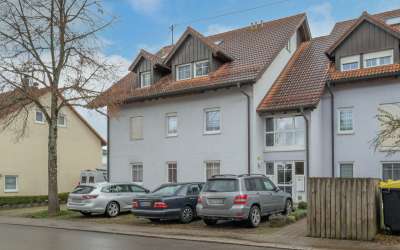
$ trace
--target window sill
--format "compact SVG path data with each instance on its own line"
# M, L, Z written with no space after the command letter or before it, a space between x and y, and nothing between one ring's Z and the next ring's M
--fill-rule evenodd
M35 123L38 124L44 125L46 123L43 121L36 121L35 119Z
M338 131L337 134L340 135L353 135L356 133L353 131Z
M264 151L265 153L270 152L281 152L298 151L303 151L305 150L305 146L279 146L281 147L275 146L277 147L265 147Z
M17 193L20 191L16 190L4 190L4 193Z
M165 136L167 138L173 138L178 137L178 134L170 134Z
M144 139L145 138L141 138L135 139L131 138L130 141L132 142L139 141L143 141Z
M207 131L209 132L205 131L204 131L203 135L217 135L221 134L221 131Z

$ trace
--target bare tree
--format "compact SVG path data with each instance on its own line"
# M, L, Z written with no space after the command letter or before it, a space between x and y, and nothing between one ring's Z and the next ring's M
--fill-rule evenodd
M18 119L26 120L29 114L29 104L43 112L48 125L48 212L50 216L56 215L59 211L57 175L57 123L59 112L62 108L70 105L84 107L95 99L106 87L106 82L112 82L115 78L115 69L101 53L102 43L97 34L106 28L114 21L114 17L106 14L99 0L0 0L0 114L8 114L1 124L3 128L9 127ZM47 91L50 95L50 105L44 105L40 100L40 91ZM26 128L26 122L22 122L19 135L23 135Z
M381 108L378 109L378 113L377 118L380 123L380 130L377 134L375 138L373 139L372 143L376 151L380 148L384 149L389 155L398 152L400 149L400 116L395 113L400 114L400 105L391 104L393 110L389 111Z

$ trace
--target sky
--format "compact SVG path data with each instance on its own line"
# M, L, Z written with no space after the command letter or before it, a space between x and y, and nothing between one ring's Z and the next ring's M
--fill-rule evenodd
M103 0L103 8L107 14L115 16L116 20L111 27L98 35L106 45L102 52L113 61L119 61L121 76L125 73L141 48L145 49L151 52L156 52L160 47L171 44L171 37L170 26L174 25L174 36L176 41L186 28L190 26L205 35L214 34L250 25L251 22L267 21L306 12L311 32L313 37L329 34L335 22L359 17L363 11L374 13L400 8L400 0L245 0L120 0ZM106 139L106 118L92 111L79 110L89 122L102 136ZM230 15L223 15L227 13L235 13Z

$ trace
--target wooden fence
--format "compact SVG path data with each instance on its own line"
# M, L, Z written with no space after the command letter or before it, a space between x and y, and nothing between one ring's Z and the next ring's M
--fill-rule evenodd
M308 229L308 235L314 237L337 239L366 240L372 240L375 236L378 230L380 198L378 186L379 180L375 179L356 178L352 179L342 178L308 178L308 215L307 219Z

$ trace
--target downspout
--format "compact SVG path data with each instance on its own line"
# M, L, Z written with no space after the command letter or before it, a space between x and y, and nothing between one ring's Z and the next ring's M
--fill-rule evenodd
M110 182L110 154L111 150L110 149L110 123L109 116L107 113L107 181Z
M309 141L309 120L304 111L304 109L302 106L300 109L300 112L303 117L305 121L305 128L306 128L305 132L305 136L306 142L305 140L306 148L306 175L307 179L308 179L310 171L310 167L309 160L310 156Z
M250 97L247 93L240 89L241 87L239 82L237 85L237 86L242 94L246 96L247 104L247 159L248 157L247 162L248 173L250 176L251 172L251 130L250 125L251 127L250 120L251 110L250 101Z
M331 121L331 173L332 177L335 177L335 144L334 125L334 96L330 83L328 81L327 85L327 88L329 93L331 97L331 101L330 105L331 111L330 117Z

